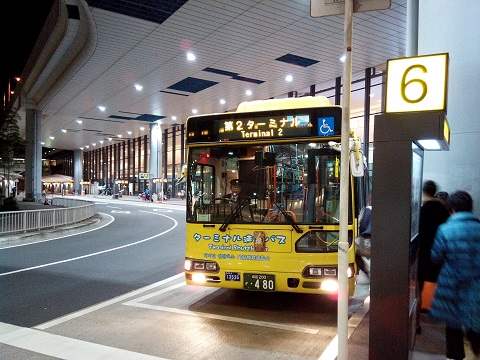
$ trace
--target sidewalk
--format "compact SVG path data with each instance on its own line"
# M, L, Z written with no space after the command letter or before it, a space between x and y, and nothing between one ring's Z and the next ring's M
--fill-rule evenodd
M112 196L96 195L69 195L69 197L80 198L88 200L110 200L114 201L119 200L124 201L128 201L140 203L148 203L168 205L182 206L186 206L186 200L177 199L177 198L161 201L151 202L143 200L137 196L124 195L117 199L113 199Z
M445 340L444 325L435 322L426 315L422 314L421 319L422 333L416 336L414 351L410 360L445 360ZM368 352L369 342L369 314L367 314L350 338L348 342L349 352L349 360L368 360L369 350ZM469 345L465 345L466 360L474 360L475 358L470 350Z

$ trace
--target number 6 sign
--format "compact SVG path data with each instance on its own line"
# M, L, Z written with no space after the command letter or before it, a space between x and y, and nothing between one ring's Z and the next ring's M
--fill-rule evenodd
M439 110L446 111L448 64L448 53L437 54L413 57L394 59L387 61L386 112L391 113Z

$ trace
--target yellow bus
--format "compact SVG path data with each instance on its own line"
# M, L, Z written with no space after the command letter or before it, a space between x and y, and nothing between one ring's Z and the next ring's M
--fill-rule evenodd
M337 250L339 226L341 107L331 105L326 97L304 97L247 102L240 104L236 112L194 116L187 120L187 142L188 154L185 275L187 284L261 291L277 291L322 294L337 294ZM351 177L349 221L349 267L348 271L350 295L354 292L356 272L354 240L357 234L358 194L355 178Z

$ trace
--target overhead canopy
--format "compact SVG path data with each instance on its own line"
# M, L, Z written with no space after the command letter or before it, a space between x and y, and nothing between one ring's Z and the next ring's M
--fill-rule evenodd
M24 93L35 101L42 113L42 140L49 148L76 149L111 138L113 143L144 135L149 123L160 120L166 126L184 122L191 114L219 113L236 108L241 101L276 97L296 90L301 95L309 93L311 84L317 84L317 91L330 87L333 80L343 73L343 18L339 16L316 18L310 17L310 2L302 0L240 1L216 1L194 0L160 1L136 0L137 6L130 6L131 1L122 0L112 1L91 0L74 2L59 0L49 23L54 24L45 46L37 45L41 52L36 58L32 56L33 71L24 73ZM363 74L365 68L381 64L405 52L406 0L393 0L391 9L356 14L354 20L353 72ZM68 8L78 8L77 16L68 16ZM363 106L362 98L357 107Z

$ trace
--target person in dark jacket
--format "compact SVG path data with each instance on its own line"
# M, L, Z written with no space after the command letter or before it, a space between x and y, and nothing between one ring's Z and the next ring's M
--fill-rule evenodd
M473 204L471 196L465 191L457 191L449 197L448 203L452 213L447 222L439 227L431 253L432 261L440 265L441 269L438 279L435 295L430 313L433 317L446 323L446 333L447 359L464 359L465 355L464 348L464 335L469 339L474 354L480 357L480 267L479 263L480 255L480 220L472 214Z
M441 200L446 206L448 202L448 200L449 194L447 192L443 191L438 191L434 196L434 198Z
M436 283L440 269L439 265L432 263L430 256L434 240L438 227L448 219L449 215L447 208L441 200L434 197L437 192L437 186L434 181L428 180L423 184L423 197L424 201L420 211L419 230L418 235L419 243L418 278L420 291L422 291L424 282L426 281Z

